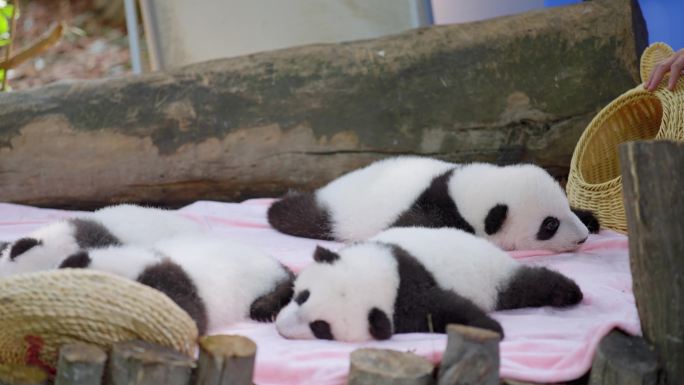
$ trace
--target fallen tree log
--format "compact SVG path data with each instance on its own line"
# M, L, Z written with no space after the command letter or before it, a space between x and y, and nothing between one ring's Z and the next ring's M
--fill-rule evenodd
M612 99L638 82L638 58L647 41L644 21L635 0L601 0L473 23L425 28L378 39L340 44L313 45L191 65L178 71L107 80L65 83L34 90L0 95L0 200L44 206L85 208L123 201L178 205L199 199L231 200L257 196L276 196L290 188L311 189L345 172L391 154L423 154L454 161L535 162L561 177L566 174L575 142L592 116Z

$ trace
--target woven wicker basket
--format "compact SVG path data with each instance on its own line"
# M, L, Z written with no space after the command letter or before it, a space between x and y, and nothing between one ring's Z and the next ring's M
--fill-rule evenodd
M0 363L28 363L54 367L60 346L67 343L84 342L95 344L107 349L115 342L134 339L139 339L175 349L189 355L193 355L198 334L196 326L188 314L162 293L144 285L111 274L82 269L65 269L59 270L18 275L0 280Z
M622 197L622 190L618 154L618 145L626 141L656 139L684 140L684 78L679 79L673 92L666 89L668 75L653 93L646 91L642 85L628 91L606 106L590 123L580 138L573 154L568 181L566 187L569 200L572 206L594 211L599 218L603 227L609 228L625 233L627 226ZM654 67L662 60L670 56L674 52L667 44L655 43L646 49L641 58L641 74L642 82L646 80Z

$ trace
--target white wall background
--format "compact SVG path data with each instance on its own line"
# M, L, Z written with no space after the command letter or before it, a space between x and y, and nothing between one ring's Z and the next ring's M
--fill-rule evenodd
M473 21L525 12L530 10L543 8L544 4L544 0L432 0L433 13L435 24L447 24Z
M147 32L149 23L157 27L152 32L154 42L150 45L158 47L156 54L162 67L167 68L216 58L238 56L257 52L313 43L325 43L372 38L400 32L427 24L424 10L428 0L194 0L142 0L143 12Z

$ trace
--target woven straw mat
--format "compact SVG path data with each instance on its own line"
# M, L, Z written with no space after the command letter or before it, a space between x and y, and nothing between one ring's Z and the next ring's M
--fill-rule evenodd
M170 299L159 291L130 280L107 273L78 269L63 269L51 271L23 274L0 279L0 363L37 363L26 361L39 359L40 363L52 368L57 360L59 346L75 342L92 343L108 350L114 342L139 339L172 348L189 355L193 355L198 334L194 321Z

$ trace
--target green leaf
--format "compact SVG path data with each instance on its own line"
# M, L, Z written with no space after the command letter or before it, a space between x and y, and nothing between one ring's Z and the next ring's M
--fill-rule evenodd
M3 7L0 7L0 13L4 15L8 20L10 20L15 16L14 13L14 6L12 5L7 5Z
M0 35L4 34L9 32L10 25L9 25L8 21L4 16L0 16Z

